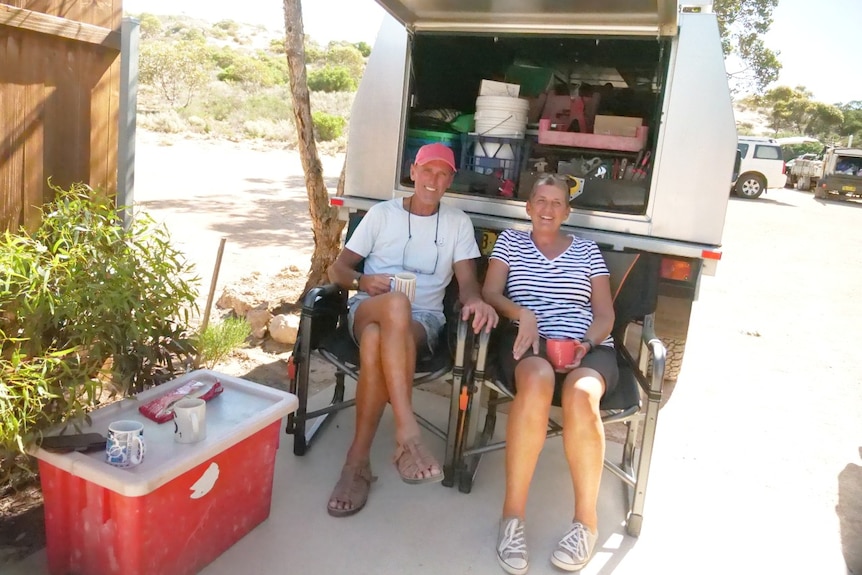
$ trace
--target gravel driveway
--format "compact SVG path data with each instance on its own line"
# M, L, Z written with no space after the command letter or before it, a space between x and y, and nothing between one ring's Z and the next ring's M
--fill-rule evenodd
M674 394L659 418L656 457L678 471L673 481L655 481L647 499L679 500L679 508L647 509L645 522L677 522L681 554L717 560L707 571L758 573L846 573L841 554L856 575L862 573L862 357L856 335L862 322L862 305L859 301L862 273L862 204L819 201L809 193L775 188L757 200L730 199L723 239L724 254L715 277L704 278L693 314L685 360ZM738 564L737 553L754 558Z

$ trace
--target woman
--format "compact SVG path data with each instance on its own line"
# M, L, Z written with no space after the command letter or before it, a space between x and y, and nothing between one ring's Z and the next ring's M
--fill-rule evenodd
M532 476L545 439L550 408L555 396L562 406L564 448L571 475L575 500L572 524L551 555L552 563L563 570L576 571L584 567L591 557L598 533L597 501L604 456L604 431L599 409L600 398L617 384L618 371L611 333L614 317L608 270L596 243L561 232L561 226L570 214L568 185L558 177L550 174L536 181L525 207L532 222L532 232L505 230L499 237L491 254L482 296L502 316L512 321L500 334L499 361L502 379L515 394L508 418L506 456L506 487L497 553L500 564L509 574L526 574L528 562L524 524L527 497ZM556 372L546 356L546 341L552 338L567 338L579 341L572 364Z

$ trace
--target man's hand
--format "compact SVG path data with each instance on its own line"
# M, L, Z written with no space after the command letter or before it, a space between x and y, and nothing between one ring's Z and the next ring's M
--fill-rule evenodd
M472 325L474 332L478 334L484 327L485 331L490 332L497 324L499 319L496 310L480 298L476 298L469 301L463 305L461 316L464 321L468 320L472 316L473 318Z
M391 276L387 274L365 274L360 279L360 289L371 296L375 296L387 293L391 290L390 284Z

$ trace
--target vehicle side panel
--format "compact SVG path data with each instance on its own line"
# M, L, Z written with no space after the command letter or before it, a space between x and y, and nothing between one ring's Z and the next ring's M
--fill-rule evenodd
M736 154L736 131L716 19L712 14L681 14L678 45L671 67L669 93L664 107L652 199L652 236L720 245L728 199L727 184L732 175Z

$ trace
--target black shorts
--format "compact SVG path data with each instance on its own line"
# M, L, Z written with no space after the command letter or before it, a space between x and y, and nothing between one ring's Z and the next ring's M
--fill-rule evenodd
M538 354L534 354L530 348L517 362L511 354L518 331L518 327L513 324L508 324L501 330L496 346L496 362L499 372L499 380L513 395L516 391L514 377L515 368L519 362L525 358L537 355L547 359L546 346L546 339L540 337L540 348ZM611 393L616 387L619 377L619 371L615 349L609 346L599 345L592 349L581 361L580 366L592 369L599 373L605 381L605 394ZM560 405L562 386L567 374L557 372L553 400L554 405Z

